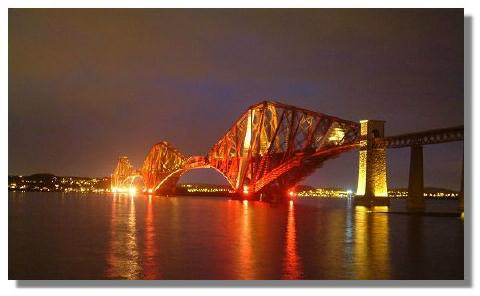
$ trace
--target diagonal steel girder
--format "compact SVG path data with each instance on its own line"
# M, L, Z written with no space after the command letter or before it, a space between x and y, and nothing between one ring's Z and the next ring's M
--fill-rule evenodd
M244 113L240 117L217 143L212 148L208 154L208 164L221 172L229 181L235 191L240 191L245 188L254 193L293 186L319 166L322 162L343 152L357 147L360 129L360 124L293 106L270 101L265 101L252 106Z

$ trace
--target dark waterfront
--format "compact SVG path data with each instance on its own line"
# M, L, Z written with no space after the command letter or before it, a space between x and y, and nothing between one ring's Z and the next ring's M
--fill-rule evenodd
M349 199L301 199L289 204L274 205L260 202L245 202L216 197L170 197L93 194L73 194L26 192L9 192L9 279L463 279L463 220L452 216L423 216L384 212L387 208L379 207L373 213L362 207L354 207ZM455 212L457 201L445 201L427 201L427 209L434 212ZM404 201L393 201L389 210L393 212L404 211Z

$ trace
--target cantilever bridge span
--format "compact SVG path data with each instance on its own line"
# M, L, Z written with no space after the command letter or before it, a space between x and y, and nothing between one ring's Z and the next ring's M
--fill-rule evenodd
M132 185L133 176L139 176L134 180L143 180L142 186L136 188L146 192L169 193L173 191L180 176L188 170L200 168L213 168L224 176L234 191L252 194L285 192L311 173L325 161L349 150L357 148L360 129L359 123L276 102L265 101L252 106L245 112L240 117L213 146L205 156L186 156L167 142L160 142L152 147L140 169L135 170L126 157L121 157L112 176L112 190L124 190Z
M177 180L187 171L200 168L213 168L225 177L234 192L250 195L283 196L304 178L321 166L323 162L347 151L355 149L359 151L359 167L357 195L369 204L376 199L387 196L386 150L392 148L411 147L409 187L409 204L414 208L423 208L423 145L436 144L463 140L463 126L432 130L387 137L384 134L384 121L374 120L363 120L359 123L281 103L269 101L264 101L249 107L204 156L186 156L169 143L161 142L154 145L139 169L135 170L127 157L121 157L112 175L112 191L140 190L148 193L170 194L175 191ZM460 195L463 208L463 184Z

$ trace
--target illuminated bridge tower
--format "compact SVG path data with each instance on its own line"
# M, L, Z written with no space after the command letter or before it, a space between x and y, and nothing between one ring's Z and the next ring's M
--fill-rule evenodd
M367 205L388 205L390 201L386 198L388 194L387 189L386 164L386 149L383 144L384 132L384 121L376 120L361 120L361 136L360 141L359 164L358 184L357 191L357 203Z
M117 165L112 175L111 176L111 188L112 192L117 192L117 190L121 187L123 183L129 176L133 175L135 170L134 169L127 156L123 156L119 157Z

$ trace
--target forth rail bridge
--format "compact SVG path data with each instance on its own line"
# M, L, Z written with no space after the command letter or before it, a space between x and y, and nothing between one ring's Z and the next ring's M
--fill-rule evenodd
M127 157L120 157L112 175L111 188L112 192L139 191L164 195L173 194L178 180L188 170L203 168L213 168L226 178L233 192L246 199L274 200L287 198L294 193L294 186L322 165L323 162L351 150L359 150L359 162L358 185L355 199L357 203L365 205L384 205L389 203L387 196L387 176L386 149L410 147L411 151L407 205L410 210L424 210L423 157L423 146L464 140L464 126L459 126L385 137L383 120L361 120L359 123L289 105L271 101L264 101L249 107L204 156L187 156L165 141L154 144L139 170L134 168ZM463 213L463 168L459 200L459 208Z

